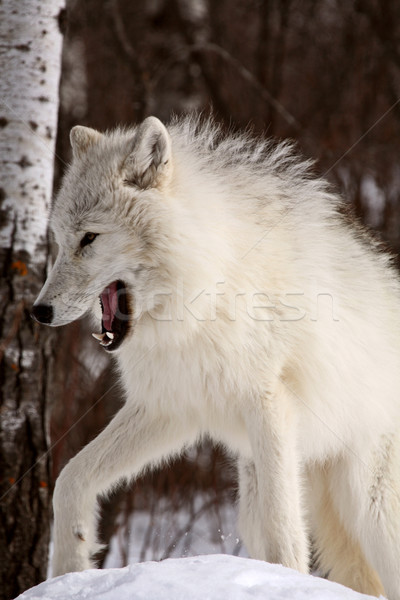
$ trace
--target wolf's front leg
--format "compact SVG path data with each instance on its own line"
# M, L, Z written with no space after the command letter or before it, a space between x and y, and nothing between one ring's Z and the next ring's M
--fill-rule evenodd
M178 418L174 419L169 415L148 415L144 409L136 409L126 405L117 414L105 430L67 464L61 473L56 483L53 500L54 514L54 550L52 567L53 577L71 571L83 570L92 566L91 556L99 547L96 543L96 496L105 492L123 477L130 477L138 473L144 466L149 465L180 451L185 444L194 441L195 433L187 423L181 423Z
M241 460L239 466L240 500L240 520L239 524L243 538L252 557L287 566L302 572L308 572L308 560L309 556L307 535L302 513L299 468L296 452L296 434L287 396L282 385L279 393L256 400L247 405L248 412L245 417L252 449L253 459Z

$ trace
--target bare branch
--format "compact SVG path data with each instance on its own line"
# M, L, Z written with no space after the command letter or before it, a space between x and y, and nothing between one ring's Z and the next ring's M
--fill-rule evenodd
M186 49L190 52L212 52L218 55L237 70L243 79L255 89L264 100L270 104L287 123L298 131L301 131L302 127L295 117L264 87L259 82L253 74L237 59L231 55L228 51L216 44L208 42L209 43L201 43L190 46Z

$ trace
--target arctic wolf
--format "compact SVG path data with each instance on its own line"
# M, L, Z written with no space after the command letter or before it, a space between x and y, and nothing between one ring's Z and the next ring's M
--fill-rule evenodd
M400 600L400 285L391 261L359 226L354 226L343 214L342 203L325 182L310 175L310 165L296 158L288 145L273 146L245 135L224 135L211 123L189 118L165 126L152 116L136 127L104 134L79 125L71 130L73 157L52 212L51 225L60 252L32 311L38 321L54 326L66 324L92 310L97 331L93 333L105 350L116 358L127 401L104 431L67 464L57 480L54 496L54 575L90 567L97 547L95 529L96 499L123 478L133 478L147 466L156 465L207 435L226 446L238 460L240 530L251 556L308 572L311 542L324 575L360 591Z

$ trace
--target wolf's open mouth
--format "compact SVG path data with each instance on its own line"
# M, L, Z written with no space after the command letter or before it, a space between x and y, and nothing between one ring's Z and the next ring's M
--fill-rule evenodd
M125 285L122 281L118 280L111 283L104 289L100 296L100 302L102 310L102 332L92 334L108 352L117 349L123 340L129 329L129 301L127 295L127 289Z

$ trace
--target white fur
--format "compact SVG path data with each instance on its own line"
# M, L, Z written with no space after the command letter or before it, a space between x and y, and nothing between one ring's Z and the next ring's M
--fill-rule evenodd
M298 160L284 143L273 150L267 143L244 136L223 137L216 127L189 118L166 128L153 117L135 129L100 134L81 128L72 135L75 156L55 204L51 223L59 249L59 256L37 302L53 305L55 326L67 323L98 305L98 295L112 280L124 280L134 300L134 328L115 353L127 401L106 429L65 466L57 482L54 497L55 527L54 575L88 567L95 548L95 499L124 477L131 477L169 457L208 434L239 456L240 509L239 517L242 534L252 556L308 571L309 535L314 540L322 568L340 582L372 595L383 592L379 577L390 600L400 599L400 295L398 278L389 260L358 226L350 226L339 213L340 201L321 180L309 176L309 165ZM92 244L80 250L79 241L87 231L100 234Z

